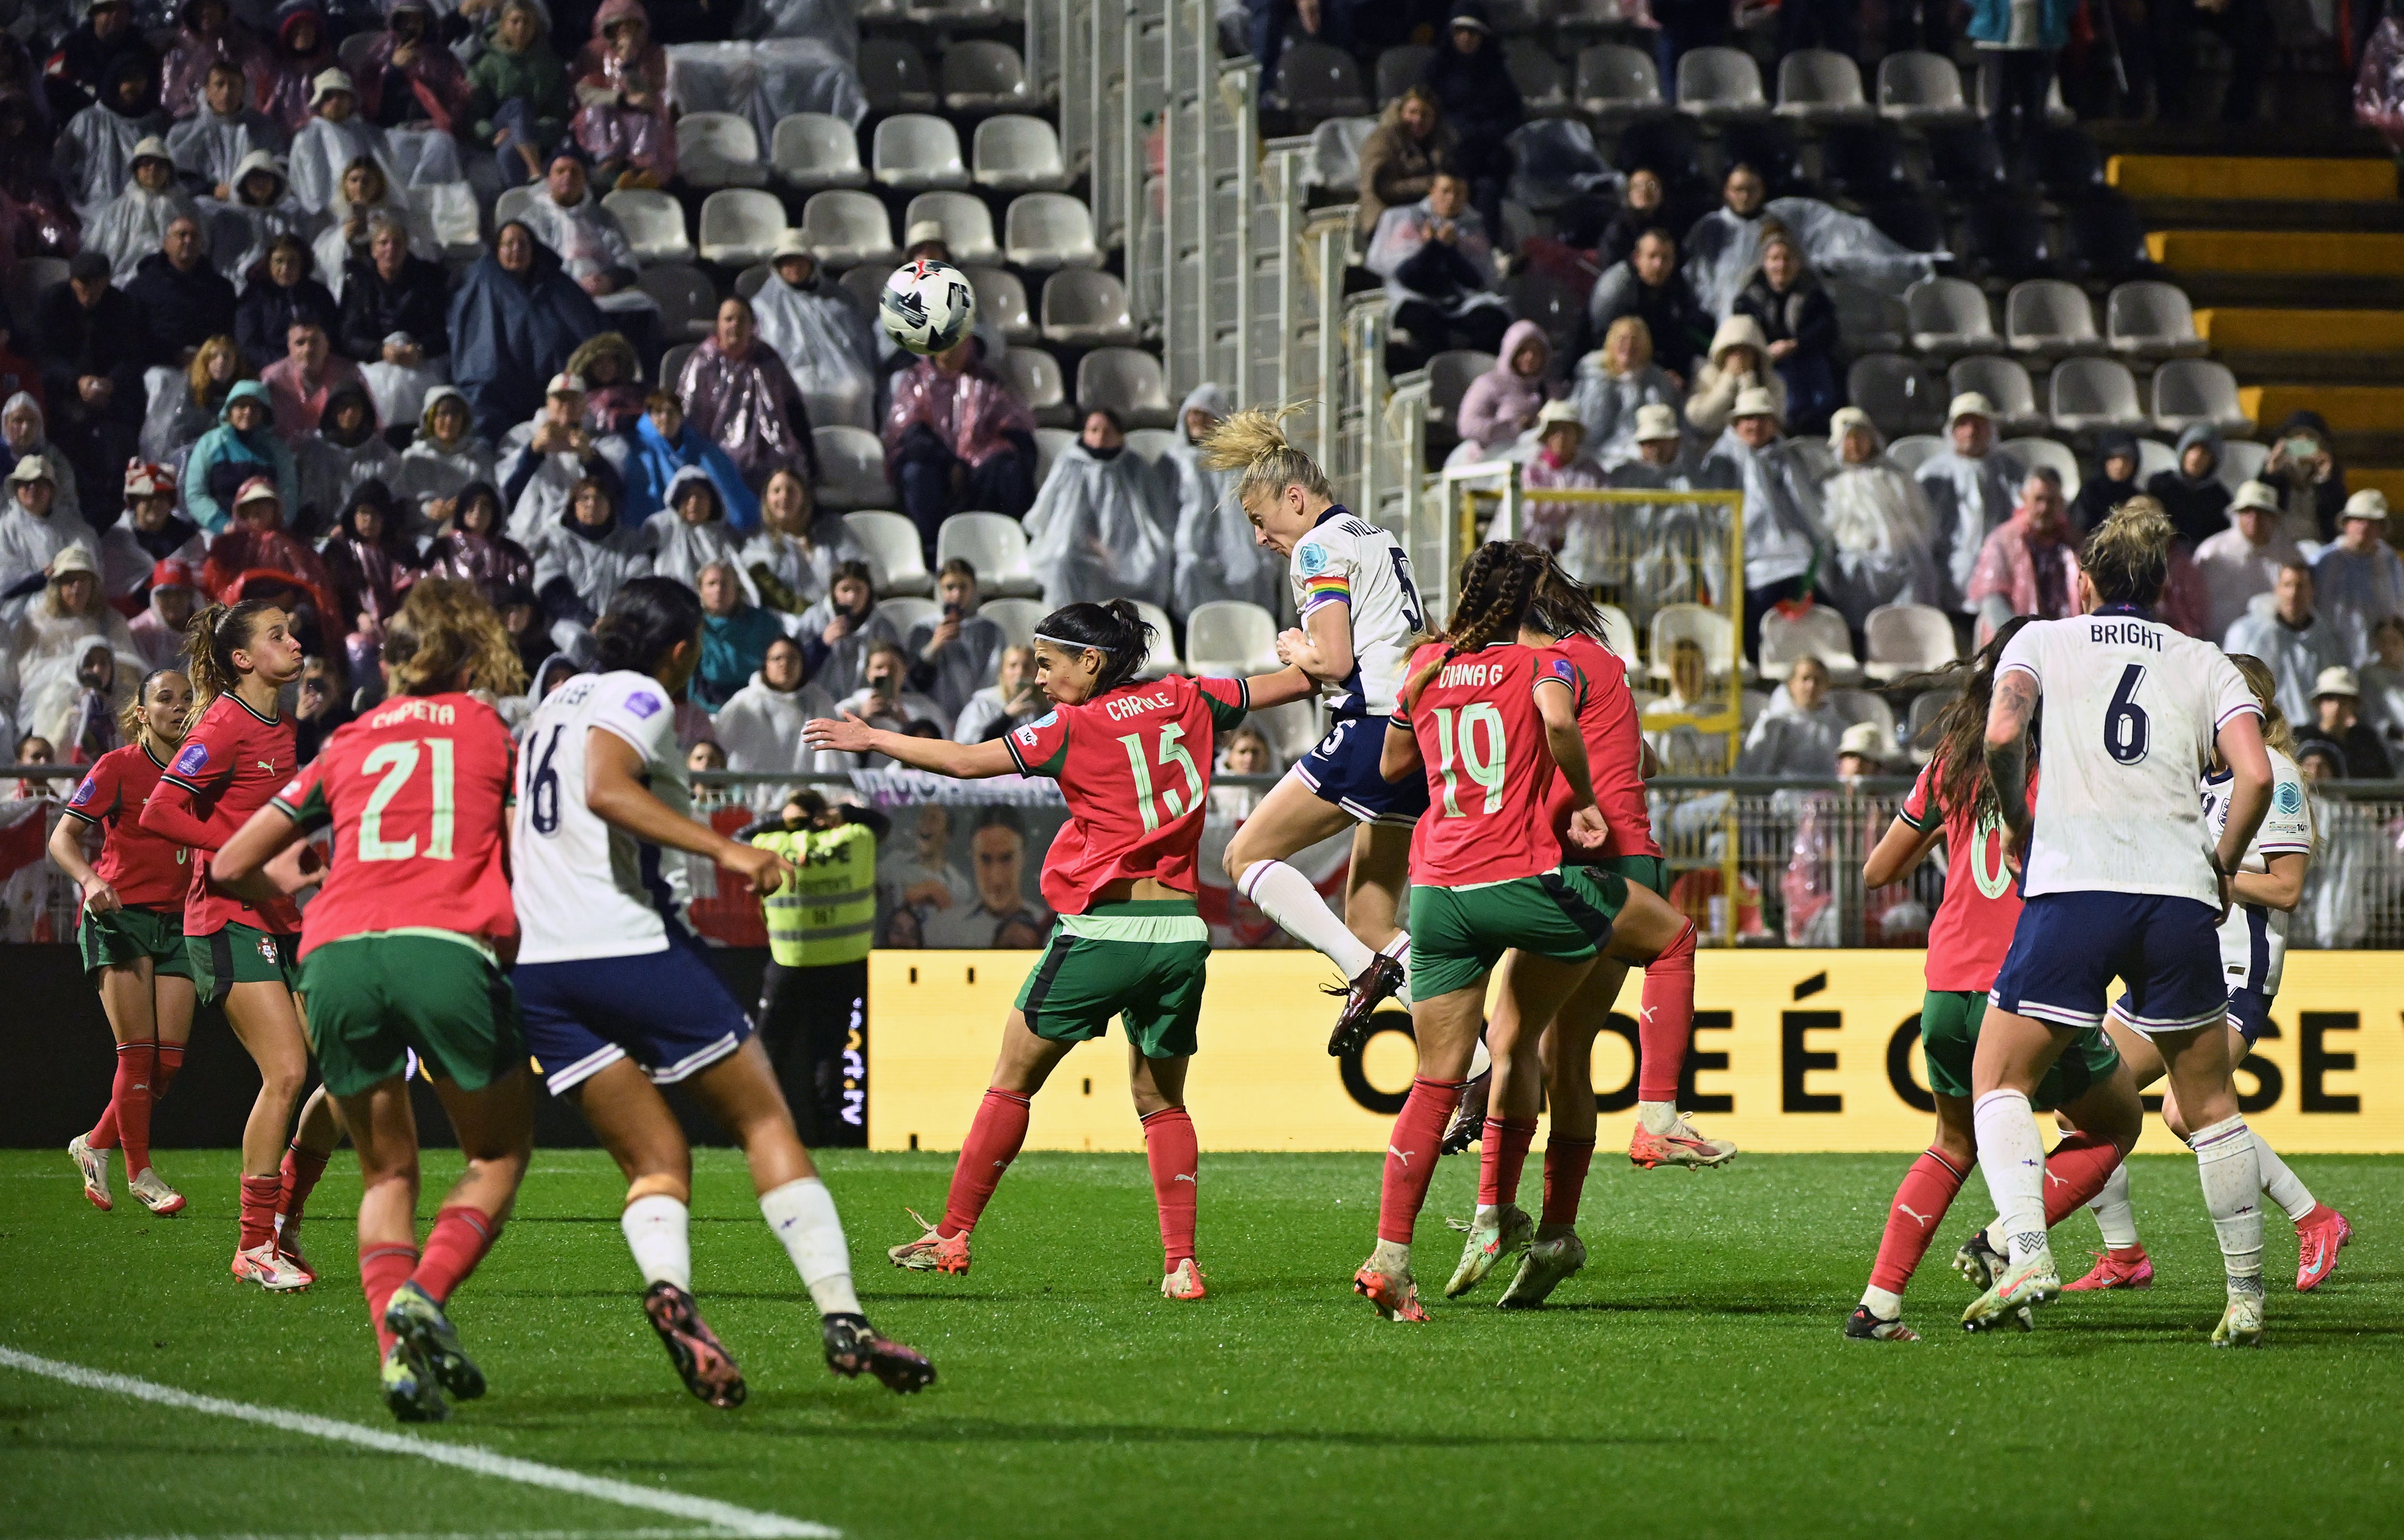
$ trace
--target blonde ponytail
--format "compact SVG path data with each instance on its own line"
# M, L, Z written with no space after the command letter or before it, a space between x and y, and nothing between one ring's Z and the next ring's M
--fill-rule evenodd
M1200 462L1206 469L1241 471L1236 490L1239 504L1248 504L1255 496L1279 494L1288 486L1301 486L1307 495L1333 500L1333 487L1318 464L1285 438L1279 424L1305 410L1302 403L1288 403L1275 409L1249 408L1222 418L1200 441Z

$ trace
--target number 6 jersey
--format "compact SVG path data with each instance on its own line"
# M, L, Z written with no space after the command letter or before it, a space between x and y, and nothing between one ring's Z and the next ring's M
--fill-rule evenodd
M507 727L491 707L463 693L395 698L336 732L313 762L273 799L273 804L310 830L332 825L333 846L328 880L303 914L300 956L328 942L366 933L432 930L495 941L517 931L503 848L514 752Z
M664 687L649 675L628 670L574 677L547 696L529 721L520 748L519 790L513 830L514 894L523 933L521 964L643 955L667 949L671 927L684 924L663 870L660 847L609 826L585 804L590 732L603 730L631 746L641 760L636 773L651 793L679 816L691 815L690 784L676 737L674 706Z
M2104 891L2187 897L2219 908L2218 884L2208 859L2214 844L2195 787L2212 758L2216 733L2232 716L2261 709L2235 667L2216 646L2185 636L2132 609L2116 607L2082 617L2033 623L2020 631L2003 653L1996 679L2016 670L2035 678L2042 693L2041 782L2034 806L2034 823L2021 891L2027 899L2060 892Z
M1057 779L1070 813L1044 859L1040 884L1045 903L1063 917L1086 913L1099 889L1115 880L1151 878L1188 895L1196 890L1195 870L1217 735L1240 723L1249 709L1248 685L1240 679L1170 678L1122 686L1074 706L1061 707L1007 735L1002 741L1023 774Z

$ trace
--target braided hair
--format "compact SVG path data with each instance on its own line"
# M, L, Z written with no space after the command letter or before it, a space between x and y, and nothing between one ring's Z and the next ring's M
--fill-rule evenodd
M1514 636L1534 609L1536 586L1546 558L1544 552L1526 542L1487 541L1466 557L1460 571L1460 595L1447 629L1433 639L1445 642L1444 652L1407 679L1402 695L1407 709L1446 665L1461 653L1480 650L1499 637Z

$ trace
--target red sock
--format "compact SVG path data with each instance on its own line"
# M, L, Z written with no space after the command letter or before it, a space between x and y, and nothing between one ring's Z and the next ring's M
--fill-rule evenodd
M1415 1077L1405 1106L1392 1127L1382 1176L1378 1234L1381 1240L1408 1245L1437 1161L1443 1134L1459 1104L1467 1082L1442 1082Z
M422 1260L409 1276L439 1302L446 1302L490 1250L501 1230L502 1223L471 1205L461 1204L442 1207L426 1243Z
M148 1040L120 1044L108 1119L114 1119L116 1140L124 1152L126 1174L130 1180L150 1167L149 1132L153 1097L151 1086L156 1043Z
M1159 1216L1167 1273L1195 1255L1198 1184L1198 1141L1187 1108L1173 1105L1142 1118L1141 1122Z
M1484 1123L1477 1202L1482 1206L1498 1206L1516 1202L1523 1167L1536 1127L1535 1119L1504 1119L1489 1116Z
M246 1176L241 1179L239 1249L246 1251L270 1243L273 1237L278 1202L283 1187L282 1178L278 1176L256 1177Z
M389 1351L396 1340L384 1324L384 1310L395 1290L410 1278L418 1262L418 1253L412 1246L363 1244L358 1252L361 1282L381 1354Z
M2048 1228L2094 1199L2127 1154L2108 1140L2097 1140L2075 1131L2063 1139L2045 1160L2046 1184L2045 1220Z
M1647 1101L1675 1101L1691 1031L1694 1008L1697 931L1689 920L1676 940L1644 968L1639 1027L1639 1099Z
M1580 1140L1550 1135L1544 1163L1544 1193L1541 1224L1547 1226L1573 1225L1597 1141L1590 1138Z
M86 1137L88 1145L94 1150L119 1148L121 1144L119 1105L127 1101L133 1085L137 1080L147 1084L146 1059L155 1043L145 1040L117 1043L111 1095L102 1115ZM136 1175L141 1168L129 1162L127 1177Z
M1003 1174L1022 1146L1029 1121L1029 1098L993 1087L985 1093L958 1159L948 1196L942 1234L956 1237L972 1230Z
M155 1044L155 1064L150 1082L152 1106L163 1099L183 1064L187 1047L185 1043L161 1042Z
M1902 1293L1935 1236L1936 1230L1967 1176L1967 1169L1958 1169L1933 1150L1922 1153L1897 1188L1870 1276L1871 1286L1894 1294Z
M326 1169L328 1157L306 1150L295 1142L288 1146L280 1169L281 1188L277 1207L277 1214L287 1225L302 1218L305 1202Z
M2302 1219L2292 1222L2299 1234L2308 1227L2324 1223L2337 1212L2328 1206L2316 1200L2314 1206Z

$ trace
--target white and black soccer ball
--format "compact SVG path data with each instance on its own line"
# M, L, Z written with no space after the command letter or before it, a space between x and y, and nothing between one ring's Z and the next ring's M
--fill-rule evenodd
M902 348L915 355L931 355L947 351L968 335L976 315L975 293L968 278L958 268L941 260L920 258L902 264L888 278L879 297L879 318L886 332Z

